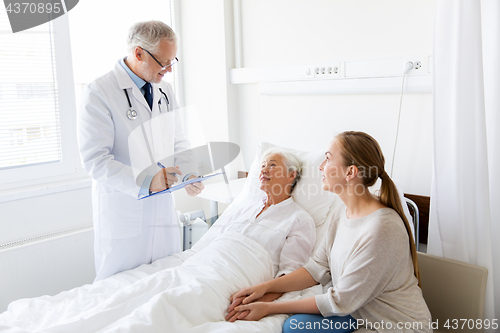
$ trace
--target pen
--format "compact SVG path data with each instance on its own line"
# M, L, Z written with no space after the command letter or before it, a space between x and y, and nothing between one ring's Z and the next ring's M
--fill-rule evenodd
M158 162L157 161L157 166L159 166L161 168L165 169L166 168L162 163ZM177 174L176 173L172 173L172 175L176 176Z

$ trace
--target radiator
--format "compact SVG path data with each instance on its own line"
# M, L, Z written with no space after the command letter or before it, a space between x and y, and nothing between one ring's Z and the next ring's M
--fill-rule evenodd
M93 229L90 225L21 241L0 245L0 313L6 310L9 303L20 298L28 298L46 295L54 295L62 291L67 290L93 282L95 274L93 251Z

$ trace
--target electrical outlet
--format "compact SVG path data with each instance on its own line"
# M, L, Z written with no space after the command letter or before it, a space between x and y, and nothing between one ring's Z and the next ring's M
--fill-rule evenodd
M325 63L321 64L318 64L314 66L314 78L317 79L327 79L340 78L340 63Z
M413 66L407 73L407 75L426 75L429 73L428 66L428 56L409 56L411 57L406 57L404 61L403 68L405 68L406 64L410 61L412 62Z

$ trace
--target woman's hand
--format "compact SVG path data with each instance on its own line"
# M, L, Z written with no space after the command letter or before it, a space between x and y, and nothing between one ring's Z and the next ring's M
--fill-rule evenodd
M229 301L233 302L233 300L242 297L246 297L242 300L242 304L247 304L259 299L268 291L268 288L266 283L261 283L261 284L242 289L238 292L232 295Z
M236 307L242 304L242 302L245 297L245 296L234 298L234 296L231 297L231 302L232 302L229 308L228 309L228 313L225 318L226 321L233 322L239 319L243 319L248 315L249 311L245 311L241 312L236 311L235 308Z
M243 304L244 305L259 299L266 293L267 289L263 283L258 285L242 289L238 292L232 295L230 298L231 305L228 309L228 313L225 317L226 321L232 322L243 319L247 320L246 318L250 311L240 311L236 310L236 307Z
M228 310L228 315L225 317L226 321L232 322L243 319L248 315L250 311L248 310L240 312L236 311L234 308L242 304L242 300L246 297L244 296L237 298L233 298L233 295L230 300L232 302ZM272 302L279 298L284 294L281 293L266 293L264 296L253 302Z
M246 313L244 318L237 318L240 319L250 321L257 321L261 319L271 313L269 310L275 303L255 302L250 304L242 305L236 307L235 310L240 313Z

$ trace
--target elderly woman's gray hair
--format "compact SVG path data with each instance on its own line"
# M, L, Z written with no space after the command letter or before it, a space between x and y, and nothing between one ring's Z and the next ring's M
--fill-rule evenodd
M166 24L160 21L147 21L145 22L139 22L133 25L129 30L127 45L129 53L133 53L134 49L138 46L147 50L153 53L155 53L160 42L163 39L169 40L176 43L177 41L177 37L174 31Z
M288 172L296 171L296 176L292 185L290 193L292 193L296 185L300 179L302 174L303 163L300 158L293 153L285 149L281 148L270 148L263 153L262 157L262 161L270 155L275 154L279 154L283 159L283 161L286 167Z

